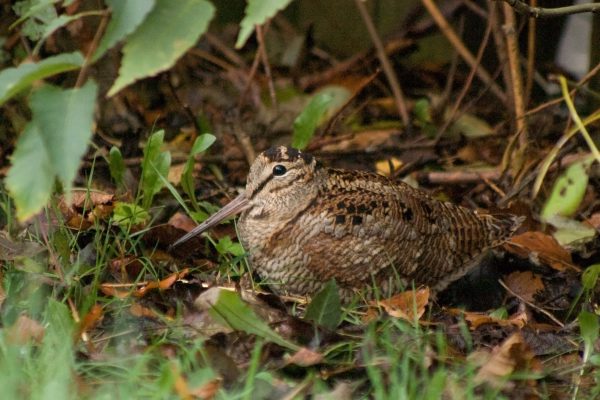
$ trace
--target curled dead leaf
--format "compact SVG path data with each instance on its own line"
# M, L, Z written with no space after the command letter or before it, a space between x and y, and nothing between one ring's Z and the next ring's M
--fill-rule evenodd
M461 315L468 324L471 330L475 330L481 326L487 324L494 324L500 326L511 326L520 329L526 326L528 322L528 318L526 312L519 312L510 316L508 319L502 319L493 317L485 313L479 312L472 312L456 309L451 309L447 311L452 315Z
M504 280L505 284L516 294L528 302L533 302L535 295L544 290L544 284L541 278L541 276L530 271L516 271L506 276Z
M532 351L520 333L515 333L498 346L493 349L491 355L488 359L479 369L474 379L477 384L486 383L495 388L503 389L512 387L514 384L508 381L511 374L517 372L536 371L540 371L540 362L536 360Z
M524 258L528 258L533 262L537 264L542 263L546 264L559 271L564 271L569 269L574 270L579 272L581 270L573 264L570 253L565 249L551 236L539 231L531 231L512 237L509 242L505 244L505 248L510 252Z
M322 354L311 350L307 348L303 347L291 356L286 360L286 365L294 364L302 367L306 367L318 364L322 362L324 358Z
M408 291L400 293L390 298L377 301L373 301L369 303L370 306L375 308L380 307L384 309L388 315L396 318L400 318L412 322L421 318L425 311L425 308L429 299L430 291L428 287L424 287L413 291Z
M7 328L5 332L7 341L9 343L20 345L24 345L32 341L39 344L43 339L45 331L44 327L37 321L32 319L25 315L20 315L17 319L14 324Z

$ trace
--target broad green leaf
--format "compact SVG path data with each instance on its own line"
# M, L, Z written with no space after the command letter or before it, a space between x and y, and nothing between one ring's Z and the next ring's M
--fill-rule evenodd
M71 185L79 167L80 161L86 150L92 134L93 116L97 91L97 86L93 81L89 81L84 87L64 90L53 86L47 85L34 92L31 97L30 104L33 114L33 120L41 134L47 152L56 174L64 186L66 192L70 192Z
M256 25L263 25L266 21L274 16L279 11L288 6L291 2L291 0L248 0L248 4L245 11L245 15L240 24L240 32L239 32L235 47L239 49L244 46L247 40L252 33Z
M117 147L113 146L109 153L109 168L111 176L118 185L124 185L124 180L125 166L122 155L120 151Z
M569 217L575 214L584 196L588 182L588 175L587 170L591 162L590 160L585 160L574 164L568 167L566 171L559 177L555 183L551 193L544 206L541 213L542 220L548 221L555 216Z
M72 393L74 382L74 377L72 371L75 367L75 363L71 341L64 339L73 337L74 331L74 324L67 306L51 298L46 311L46 330L36 367L39 372L36 376L40 379L33 384L33 393L32 398L63 399L72 398Z
M239 243L231 241L233 240L228 236L224 236L218 241L215 247L219 254L225 255L230 254L237 257L243 256L245 253L243 246Z
M198 297L194 304L201 309L208 309L210 314L216 321L237 331L242 331L262 338L294 351L298 351L300 347L282 337L271 329L267 323L258 317L258 316L247 304L242 301L237 293L219 288L215 287L208 290Z
M318 325L333 331L337 327L341 320L342 316L341 304L338 289L336 282L332 279L316 294L309 305L306 310L305 319L315 322Z
M24 63L14 68L8 68L0 71L0 105L27 88L35 81L61 73L79 68L83 65L84 59L80 52L73 53L67 53L47 58L37 63Z
M576 248L592 240L596 234L596 230L588 225L573 219L571 219L559 216L554 216L547 219L547 222L556 228L552 235L562 247Z
M8 172L6 179L7 188L14 200L16 205L17 217L21 220L25 220L39 211L49 200L55 181L55 172L36 124L29 123L17 142L15 150L12 156L12 166Z
M102 15L102 11L86 11L78 14L70 15L63 14L51 20L44 28L43 34L40 39L37 43L33 51L34 54L38 54L41 47L44 43L46 39L50 36L57 30L68 24L73 21L86 16L95 15Z
M116 224L121 226L125 226L142 224L146 223L150 219L150 215L147 210L138 205L131 203L120 202L116 202L113 212L113 218Z
M464 113L459 116L457 120L452 124L451 129L452 131L463 135L468 138L478 138L487 136L492 135L494 131L492 127L484 120L472 114Z
M192 202L197 210L195 195L193 175L193 169L195 162L195 157L199 154L205 151L213 144L216 139L214 135L206 133L197 137L193 145L183 170L182 174L181 185L184 191L192 201Z
M144 20L155 5L155 0L105 0L106 4L111 8L111 18L106 28L106 30L93 56L94 61L102 57L106 51L125 38L137 28Z
M164 182L161 180L159 175L167 176L170 163L170 153L166 152L161 152L161 148L163 144L164 132L165 131L161 130L152 134L149 139L147 144L144 149L144 155L142 165L142 173L141 186L143 194L143 207L147 209L151 206L154 195L160 191L164 186Z
M11 24L9 28L12 29L17 25L24 22L20 32L31 40L35 41L41 38L45 29L47 24L51 23L57 16L56 8L54 7L54 3L57 3L61 0L22 0L15 3L13 7L15 14L20 15L19 19Z
M316 129L319 125L324 117L327 113L329 107L333 100L332 94L327 93L320 93L315 95L295 120L293 126L292 147L299 149L304 149L308 144L312 138Z
M584 342L584 354L588 354L583 359L587 359L594 347L594 344L598 338L600 333L600 324L597 315L593 313L583 310L578 316L578 320L580 328L580 333Z
M207 30L208 25L214 14L214 6L206 0L178 0L176 4L169 0L156 0L156 4L138 28L128 37L123 49L123 57L118 77L107 95L112 96L120 90L139 79L154 75L171 67L198 39Z
M600 276L600 264L595 264L588 267L583 271L581 279L584 290L593 290L598 283L598 279Z
M44 86L33 94L30 101L33 115L33 119L23 133L12 156L12 165L7 177L7 186L15 201L18 219L23 220L33 215L45 205L51 193L54 181L58 177L67 193L69 193L81 159L85 152L92 132L93 114L97 88L95 83L89 81L83 88L63 90L52 86Z

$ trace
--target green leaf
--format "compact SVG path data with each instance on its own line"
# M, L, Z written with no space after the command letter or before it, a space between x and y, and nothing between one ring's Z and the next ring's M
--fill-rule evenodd
M19 138L12 156L12 165L6 178L6 185L16 204L17 216L20 220L25 220L39 211L49 200L55 181L55 174L48 153L44 150L45 145L40 133L35 124L29 123Z
M114 181L120 186L124 185L124 175L126 167L121 153L119 149L114 145L109 152L109 166L110 174Z
M48 85L41 88L32 94L30 104L33 114L33 122L37 125L56 174L64 186L66 193L70 191L72 181L77 173L81 158L85 152L92 134L93 118L97 89L96 83L89 81L84 87L64 90L60 88Z
M266 21L274 16L279 11L288 6L291 2L291 0L248 0L248 4L245 11L245 15L240 24L240 32L239 32L235 47L239 49L244 46L247 40L252 33L256 25L263 25Z
M21 33L29 38L30 40L35 41L41 38L45 29L47 24L51 23L57 17L57 13L53 4L58 2L61 0L22 0L15 3L13 9L20 18L11 24L9 29L12 29L23 21L24 23L21 29Z
M58 177L62 184L66 193L70 193L72 184L92 133L93 113L97 89L96 84L91 81L81 88L64 90L53 86L43 86L31 96L32 120L23 133L12 156L12 166L6 179L7 186L15 201L18 219L23 220L33 215L45 205L51 193L54 180Z
M328 282L325 285L314 297L306 310L305 319L313 322L320 326L333 331L341 321L342 315L341 305L337 283L333 279Z
M595 264L588 267L583 271L581 279L584 290L588 291L593 290L596 286L598 282L598 278L600 277L600 264Z
M43 34L33 50L33 54L38 54L41 47L44 43L46 39L50 36L57 30L68 24L73 21L87 16L94 15L102 15L102 11L89 11L71 15L61 15L56 18L52 19L44 28Z
M575 214L584 196L588 182L588 178L587 170L591 163L591 160L586 160L571 165L567 169L557 180L554 185L553 189L542 210L541 215L542 220L546 222L555 216L569 217Z
M594 345L599 336L600 332L600 324L598 320L598 316L596 314L583 310L578 316L578 320L580 328L580 332L584 343L584 362L586 362L594 347Z
M147 209L151 206L153 197L165 186L163 180L160 179L160 175L167 177L170 165L171 157L169 152L161 152L161 148L163 143L164 131L161 130L152 134L144 150L144 156L142 164L142 178L141 185L143 193L143 207Z
M299 149L303 149L307 146L314 134L316 129L326 114L329 106L333 100L332 94L326 93L319 93L313 97L309 103L295 120L293 126L292 147Z
M592 240L597 233L593 227L573 219L571 219L556 215L547 219L547 222L556 228L556 229L552 235L562 247L576 248Z
M65 339L73 337L74 331L74 324L67 306L50 298L46 312L46 329L39 356L36 361L36 367L38 371L36 382L32 385L33 391L32 398L44 398L67 399L72 397L74 381L74 377L72 371L75 367L75 363L71 341Z
M298 351L300 347L282 337L271 329L268 324L258 317L254 311L245 303L240 298L236 292L214 287L208 290L199 296L195 303L196 306L201 309L208 309L211 316L218 322L234 330L248 333L262 338L294 351Z
M80 52L67 53L47 58L37 63L24 63L14 68L9 68L5 69L0 72L0 105L27 88L35 81L61 73L79 68L83 65L84 59Z
M183 170L182 174L181 185L184 191L192 201L196 209L198 209L195 196L193 173L193 169L195 162L195 157L199 154L205 151L213 144L216 139L214 135L206 133L197 137L193 145Z
M243 247L240 243L234 242L232 240L229 236L224 236L218 241L215 247L219 254L223 255L230 254L237 257L242 256L246 253Z
M142 224L146 223L150 219L150 215L147 210L135 204L131 203L120 202L116 202L113 212L113 218L116 224L121 226L125 226Z
M155 5L155 0L105 0L106 4L111 8L111 18L107 26L104 34L94 54L93 59L95 61L102 57L105 53L120 41L127 37L131 33L141 24Z
M145 77L152 76L171 67L198 39L207 30L208 25L214 14L214 6L206 0L178 0L175 6L171 0L156 0L156 5L138 28L128 38L123 48L123 57L118 77L107 95L112 96L120 90L137 80Z

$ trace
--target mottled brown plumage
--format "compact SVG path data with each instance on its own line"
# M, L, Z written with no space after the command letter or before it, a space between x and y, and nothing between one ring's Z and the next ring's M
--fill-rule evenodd
M433 291L439 291L468 271L485 251L507 239L518 227L520 219L510 215L497 216L485 215L450 203L437 201L426 194L407 185L373 173L325 168L310 155L285 147L275 147L259 155L251 167L245 191L219 212L178 241L176 245L209 228L231 214L242 212L238 225L240 239L248 253L251 267L275 292L311 296L333 277L338 284L342 298L348 301L358 290L372 297L374 289L384 296L408 287L413 283L430 286Z

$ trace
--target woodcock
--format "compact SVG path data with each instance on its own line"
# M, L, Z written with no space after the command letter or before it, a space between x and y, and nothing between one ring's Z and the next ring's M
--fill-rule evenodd
M309 154L282 146L272 148L260 154L251 166L245 191L204 222L177 241L175 246L212 227L227 217L242 212L238 225L239 238L248 253L251 268L277 293L305 296L316 294L332 277L337 281L343 301L349 301L357 290L371 298L376 292L383 297L415 285L428 285L435 293L462 276L474 265L485 251L509 238L520 225L521 219L511 215L480 215L475 211L446 202L437 201L422 191L373 173L327 168Z

